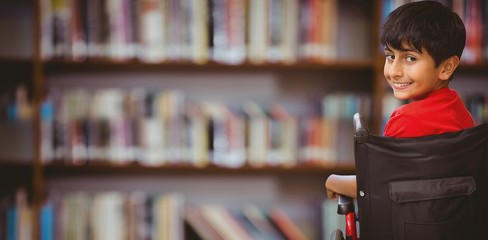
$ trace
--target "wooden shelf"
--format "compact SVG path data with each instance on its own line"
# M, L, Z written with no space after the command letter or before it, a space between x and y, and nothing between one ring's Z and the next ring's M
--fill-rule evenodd
M16 191L20 187L26 188L27 190L31 191L32 187L33 165L27 162L18 163L20 162L10 161L6 162L1 160L0 165L0 194L7 193L12 193Z
M464 74L484 74L482 75L488 74L488 63L478 63L476 64L461 64L459 67L458 72Z
M352 164L321 166L307 166L283 167L271 167L269 166L260 168L249 166L245 166L237 168L230 168L212 165L200 168L189 165L167 165L155 167L145 166L138 164L119 165L101 162L92 162L82 165L76 165L57 163L48 164L44 166L44 174L48 177L64 176L83 175L126 175L135 174L133 175L145 174L181 175L185 174L198 175L251 175L321 175L325 176L331 173L344 174L354 174L354 165Z
M349 70L373 72L373 63L370 61L340 61L325 63L314 63L300 62L293 64L273 64L269 63L265 64L260 64L244 63L236 65L225 64L213 62L209 62L204 64L197 64L190 62L175 62L153 63L146 63L138 61L131 61L119 62L111 60L89 60L81 62L77 62L61 60L51 60L44 63L46 73L53 72L93 71L111 71L115 70L130 71L148 71L152 70L159 71L211 71L276 71L284 72L291 71L340 71Z
M1 175L14 172L21 172L25 173L32 174L33 166L32 162L28 162L24 161L20 162L15 160L7 161L2 160L1 162L0 160L0 171Z
M0 66L13 65L22 65L29 66L33 64L33 60L31 59L20 58L8 57L0 57Z

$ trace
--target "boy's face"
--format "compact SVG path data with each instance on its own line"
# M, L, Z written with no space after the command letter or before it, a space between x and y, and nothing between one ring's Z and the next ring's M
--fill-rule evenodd
M419 100L427 96L427 94L437 89L447 86L448 81L440 78L440 68L435 66L435 61L427 51L422 47L422 53L414 48L406 45L403 45L404 50L391 49L388 46L384 48L386 57L384 68L384 74L386 79L393 91L395 97L401 100Z

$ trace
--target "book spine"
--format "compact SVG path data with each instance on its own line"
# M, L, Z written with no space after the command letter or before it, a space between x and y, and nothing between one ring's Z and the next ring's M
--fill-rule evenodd
M140 26L140 38L142 51L140 57L142 61L149 62L160 62L165 60L165 52L164 47L166 34L165 34L167 23L166 21L167 17L167 12L164 0L141 0L139 5L140 9L139 14Z
M249 0L249 9L250 13L249 18L248 32L249 36L248 57L250 62L256 64L261 64L266 61L267 43L268 42L267 37L268 36L267 31L267 24L268 0Z

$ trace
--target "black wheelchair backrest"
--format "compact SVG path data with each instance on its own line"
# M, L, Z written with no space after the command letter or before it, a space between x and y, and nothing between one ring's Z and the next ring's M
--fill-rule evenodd
M488 226L488 125L485 123L472 128L450 133L416 138L394 138L372 135L367 129L365 120L355 116L355 157L358 193L358 206L361 240L437 240L482 239L477 237L483 236Z

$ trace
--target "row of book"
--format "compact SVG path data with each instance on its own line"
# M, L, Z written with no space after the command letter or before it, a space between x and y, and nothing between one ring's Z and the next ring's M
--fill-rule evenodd
M34 215L34 211L27 196L27 192L22 187L14 193L4 193L0 194L0 239L13 240L31 240L33 235L32 235Z
M236 105L232 105L216 102L188 100L183 92L176 90L151 91L139 88L135 89L99 89L95 91L89 91L85 89L75 89L52 92L41 107L42 135L41 148L43 162L62 161L75 164L100 160L120 164L136 161L143 165L154 166L168 164L188 164L201 167L212 164L228 167L239 167L246 164L257 167L268 166L321 165L334 164L339 161L354 160L351 154L352 134L352 116L359 111L369 115L371 103L369 94L353 93L333 93L325 95L310 107L314 111L309 114L299 115L292 114L292 109L282 104L261 104L251 101Z
M210 60L230 64L236 64L248 61L255 63L272 62L292 63L298 60L306 60L318 62L336 60L337 54L338 0L150 0L41 0L42 56L46 59L57 58L80 61L92 58L104 58L123 61L135 59L146 62L181 61L189 61L197 63L204 63Z
M14 89L4 90L0 92L0 122L12 122L27 121L32 119L33 111L32 103L30 99L29 99L27 87L24 85L19 85Z
M445 5L450 7L460 16L464 23L466 28L466 45L461 60L467 63L479 63L484 61L488 61L488 2L481 0L437 0ZM394 9L408 2L414 1L416 0L384 0L383 20Z
M466 106L470 112L475 122L475 124L479 124L484 122L488 122L488 96L484 93L471 93L473 94L468 94L462 95L463 101L464 101Z
M163 240L178 239L241 240L254 239L291 239L304 240L309 238L296 222L291 217L284 208L276 206L262 207L252 204L235 207L226 206L219 204L197 204L185 202L184 196L178 193L151 194L140 192L102 192L92 193L80 191L52 194L48 201L43 205L40 216L42 240L63 239L67 240L86 239L129 239L133 240L146 239Z

